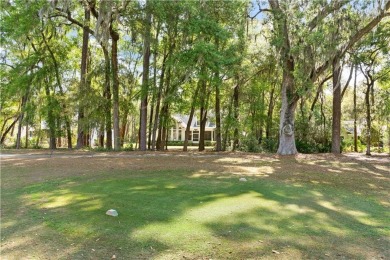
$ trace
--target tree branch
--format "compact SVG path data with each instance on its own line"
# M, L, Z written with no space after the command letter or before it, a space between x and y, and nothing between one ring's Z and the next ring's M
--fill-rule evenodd
M65 18L73 24L74 24L82 28L84 28L84 25L80 22L76 20L71 16L71 12L69 11L65 12L65 11L59 8L55 8L56 10L60 12L60 13L55 14L50 16L50 18L55 17L63 17ZM92 35L95 35L95 32L89 27L87 27L88 32Z
M342 100L345 93L350 82L352 78L353 71L353 67L352 65L350 72L349 77L343 89L342 88L341 96L341 100Z
M248 14L248 16L246 16L252 20L258 15L262 12L272 12L272 10L270 9L265 8L263 9L259 8L259 10L255 15L251 16Z
M365 26L355 33L345 45L341 48L340 53L342 57L349 49L353 47L354 44L367 34L385 17L390 15L390 13L385 11L387 11L390 9L390 0L386 2L385 8L381 13L372 20Z
M318 23L328 16L330 14L335 11L340 9L343 6L349 2L351 1L349 0L343 0L341 1L333 2L333 5L328 5L323 8L317 15L317 16L312 19L309 23L308 25L311 32L318 24Z

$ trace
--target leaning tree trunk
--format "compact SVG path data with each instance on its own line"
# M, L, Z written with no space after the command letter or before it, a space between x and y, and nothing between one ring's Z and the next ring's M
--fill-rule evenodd
M331 151L335 154L341 154L341 81L340 83L341 75L341 71L340 60L337 56L333 61L333 92L332 125L332 146Z
M21 115L22 114L19 114L10 125L10 127L9 125L3 133L2 133L1 137L0 144L4 144L5 140L5 139L7 135L14 127L17 122L18 122Z
M184 140L183 151L187 151L188 150L188 146L189 136L191 131L190 129L192 122L195 110L196 100L197 102L200 86L200 82L198 82L197 87L193 96L192 104L191 105L191 109L187 124L185 132L185 136Z

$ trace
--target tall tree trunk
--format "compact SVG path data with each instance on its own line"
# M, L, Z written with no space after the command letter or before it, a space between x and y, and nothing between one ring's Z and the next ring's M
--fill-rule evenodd
M61 122L61 118L59 117L56 118L57 120L56 119L57 123L57 147L62 147L62 135Z
M199 146L198 150L200 151L204 151L205 149L205 128L207 120L207 106L201 106L200 111L200 125L199 142Z
M110 78L111 70L110 59L109 54L107 48L103 46L103 50L105 62L105 83L104 96L106 100L105 101L105 118L106 140L106 148L110 150L112 149L112 119L111 110L112 106L111 101L111 89Z
M81 69L80 79L79 92L80 97L78 111L78 127L77 132L78 134L77 139L77 143L76 148L79 149L83 147L84 141L85 130L84 109L84 101L83 101L85 93L87 74L88 47L89 43L89 32L90 12L89 8L85 8L84 11L83 39L82 46Z
M164 94L164 98L162 107L160 115L160 120L159 124L161 129L161 135L160 143L158 147L158 149L164 150L164 146L166 145L166 137L165 133L169 127L170 117L169 108L170 102L169 104L168 98L171 94L172 89L171 82L172 74L172 70L170 66L169 66L166 73L166 88ZM171 44L169 53L172 53L174 47L175 46Z
M275 89L275 85L274 85L271 90L269 103L268 108L266 124L266 139L269 139L271 135L273 112L275 103L274 98Z
M166 64L166 60L168 56L166 53L166 49L164 49L164 52L162 64L161 73L159 82L159 86L157 96L157 100L156 105L154 122L152 134L152 150L156 150L156 144L157 130L159 129L160 119L160 107L163 89L164 83L163 85L165 74Z
M295 112L298 100L292 100L290 97L294 90L294 79L291 70L293 64L288 64L288 69L285 69L283 73L282 91L281 94L282 100L282 104L280 117L280 121L279 130L280 128L279 137L279 145L277 153L281 155L292 155L297 153L295 142Z
M232 95L229 103L228 110L227 120L225 120L224 127L224 137L222 138L223 142L222 143L222 147L223 151L226 151L227 145L228 147L229 134L231 123L232 112L233 106L233 95Z
M220 86L219 73L217 72L215 78L216 76L217 81L215 87L215 107L216 125L215 132L216 142L216 146L215 148L217 152L222 150L221 130L221 117L220 98Z
M28 146L29 136L29 132L28 129L29 131L29 126L27 122L26 124L25 139L25 147L27 150Z
M199 139L199 143L198 150L200 151L204 151L205 149L205 139L204 141L205 135L205 128L207 120L207 115L208 103L209 95L207 92L207 81L203 78L200 79L201 83L201 93L203 93L203 95L199 98L201 98L200 115L200 126ZM203 65L201 74L203 77L207 74L205 72L205 68Z
M154 150L152 136L154 128L154 122L153 124L154 115L154 111L155 111L156 115L158 112L156 107L156 112L155 110L155 106L156 102L158 89L157 86L157 65L158 45L159 41L158 40L160 29L161 28L160 23L157 24L156 35L154 41L153 62L153 85L154 89L153 94L151 108L151 113L149 122L148 139L148 147L149 151L150 149Z
M123 147L125 139L126 130L127 126L127 121L129 113L129 111L128 109L124 109L121 122L120 133L120 141L121 147Z
M234 138L232 150L235 151L239 144L239 102L239 96L240 86L238 82L234 89L233 98L233 106L234 124Z
M323 138L322 143L324 147L327 146L328 142L327 130L326 123L326 116L324 110L324 94L325 93L321 92L321 98L320 106L321 120L323 128Z
M355 65L355 74L354 83L353 100L353 104L354 122L354 152L358 152L358 147L357 140L358 142L357 127L357 97L356 93L357 89L357 65Z
M365 95L366 113L367 132L366 141L366 155L371 155L371 111L370 96L372 88L372 86L374 83L374 82L371 77L369 79L367 76L367 87Z
M48 104L48 116L49 136L49 148L52 149L56 149L56 136L55 123L55 119L52 108L53 100L52 102L53 97L51 95L49 87L49 82L50 81L46 80L45 85L45 92Z
M144 152L147 148L147 114L148 100L149 78L150 52L150 48L151 26L151 13L149 9L148 2L146 0L146 22L144 40L143 66L142 85L141 95L140 114L140 144L139 149Z
M98 131L99 139L99 143L98 141L99 145L98 146L102 148L104 147L104 124L101 124L99 129Z
M120 132L119 127L120 129L119 120L119 89L118 66L118 59L117 54L118 48L117 44L119 39L119 34L113 29L111 24L110 31L110 33L112 41L112 48L111 52L112 66L113 84L112 88L113 92L113 115L114 137L114 150L118 151L119 149L120 151Z
M332 67L333 73L333 92L332 123L332 146L331 151L335 154L341 154L341 81L340 83L341 77L341 73L340 58L336 57L333 61Z
M38 120L39 124L39 128L37 137L35 145L36 148L38 148L40 142L42 127L42 120L40 115L39 118L39 122Z
M201 80L200 82L199 80L194 94L192 98L191 109L190 114L188 119L186 128L185 133L184 143L183 147L183 151L187 151L188 149L189 136L191 132L191 130L190 130L193 118L195 112L195 108L196 102L198 98L198 95L201 83L200 85Z
M47 48L53 61L55 72L56 83L60 93L61 97L65 97L61 82L59 67L59 65L53 51L52 50L46 39L45 33L41 32L42 37ZM72 149L72 139L71 126L69 116L65 113L67 113L67 108L65 102L63 102L62 107L64 111L65 115L64 116L65 123L67 135L68 149ZM61 143L59 141L58 145L61 147Z
M27 103L28 94L27 93L22 97L21 108L20 115L18 118L19 120L18 125L18 129L16 141L16 149L20 149L21 147L21 139L22 125L24 117L26 103Z

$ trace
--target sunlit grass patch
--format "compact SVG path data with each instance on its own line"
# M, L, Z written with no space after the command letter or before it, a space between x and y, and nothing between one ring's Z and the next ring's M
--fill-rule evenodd
M306 168L307 164L290 159L285 166L282 161L267 166L250 160L247 165L222 163L216 167L202 167L216 158L208 160L203 158L197 169L176 168L167 170L162 166L157 170L114 169L83 177L77 174L27 185L22 187L8 188L2 194L2 235L5 239L2 253L12 259L37 256L72 259L108 259L113 255L123 259L242 259L279 258L283 259L341 257L357 259L388 257L390 213L387 206L382 203L389 198L376 191L387 184L372 181L373 185L364 185L364 193L359 189L354 190L352 183L343 183L344 179L337 176L332 171L316 172L316 168ZM112 208L120 212L118 217L106 216L105 212ZM273 172L266 178L259 173L266 169ZM158 159L159 164L165 160L172 162L173 158ZM238 181L241 176L248 178L246 182ZM353 177L350 170L347 174L349 179ZM233 173L234 168L243 170ZM132 162L132 166L141 167Z

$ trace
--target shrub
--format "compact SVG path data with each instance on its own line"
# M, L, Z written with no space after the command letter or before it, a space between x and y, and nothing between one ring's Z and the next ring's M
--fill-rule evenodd
M240 151L251 152L257 153L258 152L262 152L261 144L260 146L256 137L252 135L248 135L248 136L242 138L240 143L239 148Z
M262 149L265 151L274 153L277 152L278 144L278 140L276 139L268 138L264 138L261 144Z

